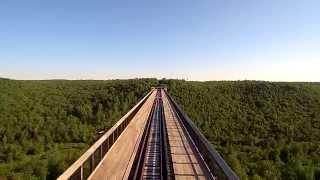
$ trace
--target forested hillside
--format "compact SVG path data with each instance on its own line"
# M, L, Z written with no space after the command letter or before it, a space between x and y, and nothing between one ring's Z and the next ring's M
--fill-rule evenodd
M0 180L4 177L11 179L54 179L63 172L63 170L76 160L80 155L98 136L98 132L109 128L137 102L152 86L156 84L156 80L152 79L132 80L96 81L67 81L63 80L45 81L20 81L0 79Z
M192 82L173 80L161 80L159 84L167 84L171 94L215 147L242 179L311 179L320 178L320 84L314 83L277 83L246 81L230 82ZM84 152L86 148L98 138L98 132L107 130L123 115L153 86L159 83L154 79L101 81L69 81L65 80L43 81L20 81L0 79L0 177L7 177L11 179L55 179L67 167Z
M160 82L168 85L170 93L182 107L200 129L242 179L320 179L320 84L314 83L276 83L247 81L231 82L191 82L170 80Z

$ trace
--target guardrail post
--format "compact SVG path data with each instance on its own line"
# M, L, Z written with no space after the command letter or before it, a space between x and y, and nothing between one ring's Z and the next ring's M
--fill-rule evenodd
M81 165L80 170L80 180L83 180L83 165Z

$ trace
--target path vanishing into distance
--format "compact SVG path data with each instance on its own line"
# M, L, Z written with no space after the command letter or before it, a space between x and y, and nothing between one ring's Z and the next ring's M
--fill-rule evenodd
M57 179L62 180L73 179L77 180L90 179L94 180L115 179L188 179L193 180L214 179L239 179L237 176L223 159L184 113L163 87L152 88L150 92L124 116L108 131L102 136L73 164Z

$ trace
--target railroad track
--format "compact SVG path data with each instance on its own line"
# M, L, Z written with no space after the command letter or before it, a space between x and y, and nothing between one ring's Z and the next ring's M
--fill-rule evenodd
M145 133L140 144L141 148L136 159L136 163L132 171L131 177L134 179L197 179L217 179L212 174L191 139L180 120L178 115L166 95L162 89L157 89L157 94L155 100L154 106L148 121Z
M159 101L157 97L156 107L157 107L152 118L152 120L150 126L150 130L146 148L145 153L142 172L142 178L147 179L161 179L161 141L160 120L160 114Z

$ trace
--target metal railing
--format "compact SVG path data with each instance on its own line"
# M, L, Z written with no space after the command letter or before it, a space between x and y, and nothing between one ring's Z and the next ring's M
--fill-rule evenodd
M84 154L65 171L62 175L58 177L58 180L80 180L87 179L92 173L100 163L103 158L120 135L125 129L127 127L131 120L154 90L152 90L141 100L125 115L110 129L95 142Z
M167 92L166 92L169 99L174 107L175 107L177 114L180 118L187 131L192 139L198 150L201 154L206 164L210 170L212 174L218 178L220 180L239 180L239 178L235 173L224 160L211 144L205 137L198 129L194 124L190 118L183 112L179 106Z

